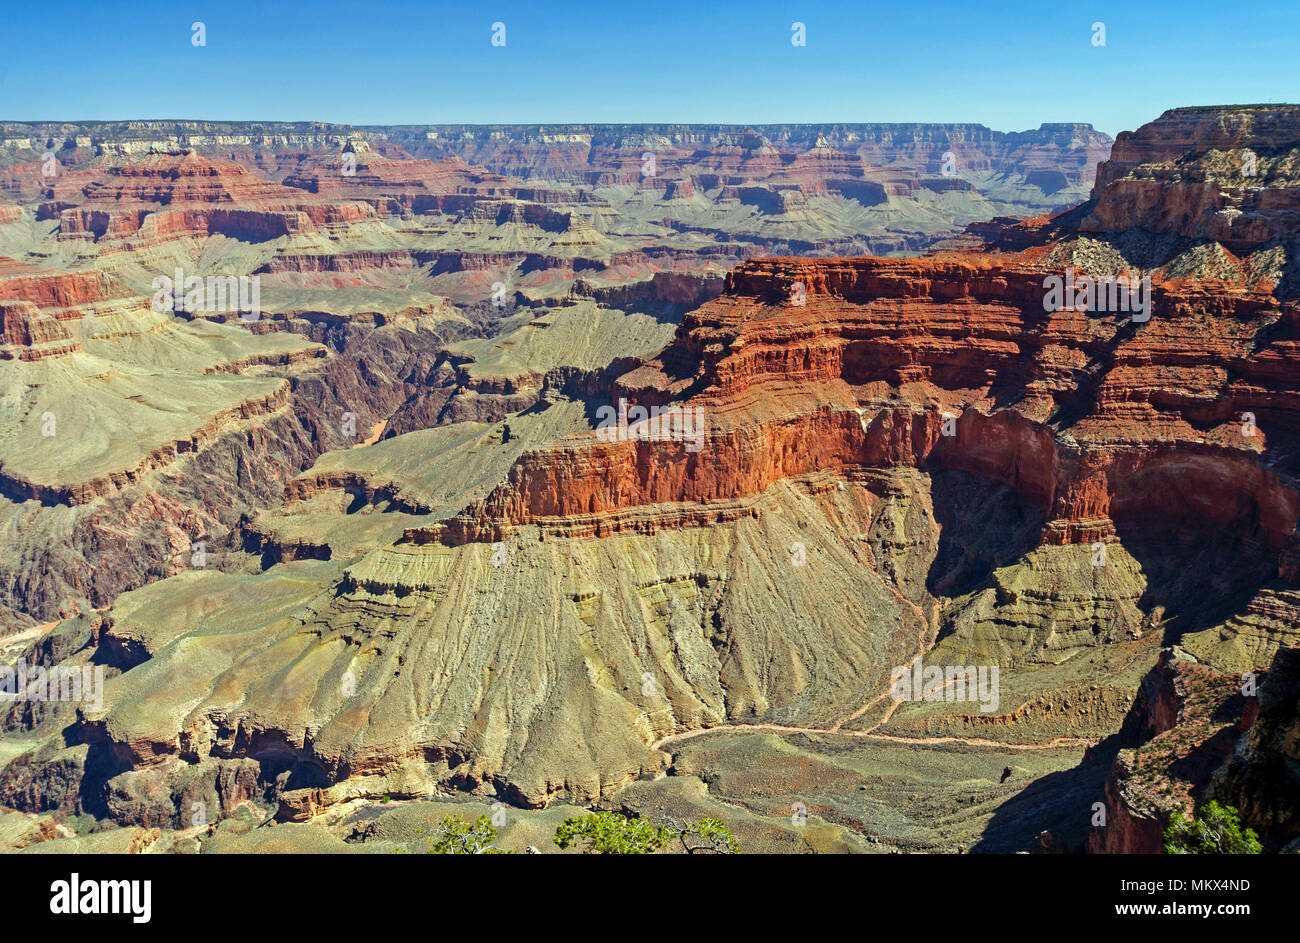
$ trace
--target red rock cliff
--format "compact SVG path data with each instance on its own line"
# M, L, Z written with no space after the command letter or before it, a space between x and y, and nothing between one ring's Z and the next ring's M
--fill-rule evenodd
M592 432L523 456L505 484L437 532L449 540L493 539L514 524L537 523L569 528L581 516L597 534L621 529L614 521L633 507L676 503L681 521L710 518L707 505L751 496L779 479L821 469L895 464L958 467L1014 486L1050 520L1042 538L1048 542L1093 541L1113 534L1116 520L1242 525L1275 549L1289 545L1300 504L1285 458L1300 429L1300 378L1288 366L1298 354L1297 311L1263 288L1156 278L1150 320L1136 323L1130 314L1044 309L1044 277L1053 271L1037 249L1013 256L963 253L920 259L766 259L743 263L730 274L724 294L687 315L674 342L654 360L620 379L618 393L634 403L698 410L707 432L697 452L680 436L604 441Z

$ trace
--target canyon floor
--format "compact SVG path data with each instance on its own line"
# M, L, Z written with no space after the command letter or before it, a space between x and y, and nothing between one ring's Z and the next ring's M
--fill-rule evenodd
M1113 142L1082 124L1004 135L976 125L381 127L173 122L0 126L0 654L6 664L104 674L95 699L16 699L0 710L0 848L38 852L384 852L419 848L419 833L449 812L503 816L499 847L551 851L555 825L584 808L614 809L658 820L723 819L747 852L1155 852L1168 817L1212 796L1238 807L1274 851L1300 835L1300 670L1300 370L1300 106L1178 108ZM1045 304L1047 279L1117 279L1146 289L1146 309L1098 306L1099 292ZM960 681L964 669L998 673L984 699Z

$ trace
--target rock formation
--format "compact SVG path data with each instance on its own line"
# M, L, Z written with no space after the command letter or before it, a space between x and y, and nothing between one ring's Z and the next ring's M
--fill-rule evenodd
M888 202L968 199L1009 163L1049 201L1082 186L1099 139L1083 125L1002 137L978 128L533 129L512 137L425 129L365 131L367 147L332 139L357 177L285 155L259 165L258 183L206 159L163 157L81 189L85 203L148 203L152 176L172 181L189 205L303 213L312 226L276 234L223 232L197 209L178 222L177 246L198 239L268 280L269 318L219 349L184 370L211 379L179 435L140 445L109 491L82 454L71 491L22 491L46 466L23 450L3 466L16 508L91 509L95 534L154 515L180 558L196 529L221 524L223 567L174 566L165 579L117 582L52 627L22 649L30 663L108 666L102 705L9 706L0 723L28 747L0 768L0 802L15 809L176 830L192 800L231 818L251 802L292 823L315 823L349 802L463 794L538 809L557 802L738 809L766 818L796 802L843 832L896 848L1012 850L1040 847L1149 851L1169 813L1215 791L1287 840L1295 817L1261 798L1283 783L1294 711L1285 653L1300 643L1297 326L1291 156L1300 146L1300 109L1177 109L1120 141L1087 201L1068 211L970 227L950 250L919 258L747 257L772 244L816 250L863 234L844 220ZM104 353L94 323L141 303L141 273L111 258L87 280L45 284L16 262L1 270L6 367L37 369L20 352L84 344L38 361L42 370ZM1251 148L1260 176L1220 203L1220 150ZM1256 723L1239 675L1275 666ZM938 697L895 695L912 671L939 671ZM631 240L599 215L615 213L673 231ZM966 689L964 668L1002 673L982 702ZM270 466L275 480L225 509L219 500ZM704 247L722 212L743 248ZM208 332L206 324L167 317L153 330ZM73 228L98 218L78 204L57 211ZM1105 831L1086 828L1094 803L1109 811ZM972 174L952 182L941 146ZM641 173L647 147L664 173ZM357 429L335 432L345 405ZM429 310L429 285L449 288Z

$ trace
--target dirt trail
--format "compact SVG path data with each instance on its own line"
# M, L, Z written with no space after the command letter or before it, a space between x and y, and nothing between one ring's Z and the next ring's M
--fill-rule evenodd
M791 733L828 734L902 744L959 744L1015 751L1041 751L1073 746L1094 746L1098 741L1092 738L1074 737L1058 737L1046 742L1017 743L972 737L941 736L933 737L913 737L874 733L875 728L859 731L845 731L837 728L796 726L775 724L727 724L671 735L655 742L652 747L658 749L668 744L679 742L707 734L752 731Z
M29 641L40 637L59 624L63 620L55 620L6 636L0 637L0 647L7 647L14 644Z
M874 732L888 721L903 701L891 699L892 685L855 711L838 720L831 727L814 727L773 724L726 724L669 735L653 743L651 749L661 749L666 745L709 734L754 731L785 733L829 734L891 743L925 745L960 744L1014 751L1041 751L1073 746L1094 746L1097 739L1078 737L1057 737L1045 742L1016 743L973 737L940 736L930 737L914 737L884 734ZM909 669L930 650L937 620L938 601L932 602L932 611L929 615L917 604L906 598L887 580L881 581L903 605L910 608L918 615L921 625L920 649L907 665ZM869 727L862 730L843 730L844 725L855 720L885 699L890 699L890 703L881 718Z
M372 426L371 433L366 439L351 446L353 448L360 448L375 444L380 438L387 425L388 420L382 420Z
M938 601L933 603L933 611L928 615L919 605L906 598L889 582L882 580L883 585L904 605L911 608L919 618L922 627L919 642L919 650L907 665L909 669L929 651L935 631L934 625L937 620ZM892 689L888 688L854 712L841 718L830 728L828 732L839 732L844 725L857 719L877 704L890 696ZM888 721L901 702L892 699L884 714L878 722L866 731L874 730Z

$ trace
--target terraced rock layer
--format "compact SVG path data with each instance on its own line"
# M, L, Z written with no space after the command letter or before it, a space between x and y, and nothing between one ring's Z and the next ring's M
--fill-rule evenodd
M357 801L474 795L534 808L557 802L659 804L786 820L798 800L844 839L903 848L1022 850L1046 826L1081 844L1091 803L1109 802L1118 826L1124 796L1105 784L1107 756L1135 698L1150 703L1149 750L1130 769L1183 761L1155 741L1187 724L1214 740L1217 761L1244 724L1196 712L1186 684L1171 700L1151 666L1175 642L1190 659L1179 677L1219 685L1300 642L1297 578L1297 304L1289 288L1296 257L1263 223L1234 230L1230 246L1161 213L1123 216L1130 180L1158 180L1161 206L1195 203L1196 175L1160 174L1154 157L1105 172L1087 204L1058 216L985 227L989 246L917 259L769 257L740 263L715 298L706 280L662 274L648 285L592 284L544 314L503 312L500 336L465 339L415 361L400 377L422 381L358 448L330 451L284 489L286 503L243 528L260 565L179 573L55 625L29 653L43 663L101 661L114 671L98 708L11 709L1 716L11 757L0 772L0 801L21 808L175 829L193 800L230 815L250 801L300 823ZM636 183L631 137L617 140L593 179L582 163L605 141L553 139L529 174L596 191L634 220L707 195L714 204L677 228L697 235L737 206L760 228L803 220L806 207L883 206L904 183L861 173L839 144L819 143L791 162L766 132L737 132L663 187ZM484 271L506 258L536 274L581 269L601 227L547 194L530 208L474 203L455 224L549 240L546 265L484 241L479 259L437 257L438 278ZM891 668L999 667L998 704L891 697ZM1046 304L1044 280L1073 274L1151 279L1150 314ZM388 277L406 269L391 246L327 264L288 244L265 274ZM616 402L701 417L697 437L633 422L629 435L598 436L596 417ZM1250 790L1285 766L1286 709L1253 742ZM298 186L368 203L396 181L378 172L353 185L297 172ZM1291 182L1280 161L1248 209L1263 219ZM496 174L525 175L516 153L467 136ZM1160 118L1264 128L1253 108ZM1184 167L1210 166L1213 134L1188 130ZM936 178L918 202L968 192ZM1283 137L1245 134L1241 143L1285 149ZM412 186L383 198L413 210ZM336 327L322 315L309 322L322 338ZM26 308L14 336L39 328ZM599 355L615 343L633 362ZM940 142L917 132L917 154ZM1118 827L1107 842L1138 845Z
M1297 354L1297 309L1261 289L1157 283L1150 323L1077 311L1044 312L1043 264L1026 259L955 256L919 260L766 260L744 263L730 274L724 296L688 314L673 344L651 363L620 378L618 391L634 403L697 407L710 424L705 446L692 453L684 442L637 440L601 442L595 433L522 458L505 484L443 529L449 540L497 539L512 526L583 516L615 519L629 508L675 502L702 507L760 492L775 481L824 468L934 465L967 471L1013 486L1048 520L1042 540L1052 544L1114 539L1117 526L1186 520L1245 527L1276 552L1289 545L1298 512L1289 451L1300 428L1300 388L1289 365ZM806 302L798 308L785 302L797 282L805 286Z

